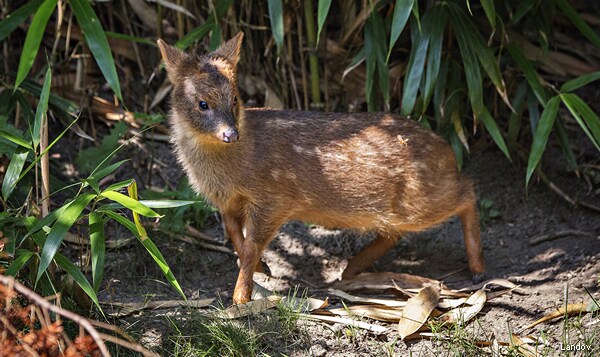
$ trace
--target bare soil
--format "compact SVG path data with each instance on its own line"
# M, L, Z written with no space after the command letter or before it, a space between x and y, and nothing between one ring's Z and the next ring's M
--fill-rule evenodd
M569 302L581 302L589 290L596 299L600 299L600 215L584 208L573 207L542 183L534 181L526 192L524 181L524 168L513 165L496 151L489 149L474 153L465 165L465 170L477 183L480 200L488 200L499 215L493 218L489 208L482 212L482 231L487 267L486 278L504 278L522 286L523 294L512 292L489 301L473 327L488 337L493 335L502 341L508 341L509 331L530 323L564 304L566 287ZM308 288L308 294L324 299L327 295L321 288L339 279L349 257L358 252L372 237L346 231L330 230L293 221L284 226L265 254L263 259L270 269L271 277L262 282L263 286L287 296L289 287ZM372 271L409 273L442 280L453 289L471 285L462 238L460 223L456 218L439 227L403 238L394 250L381 259L372 267ZM235 256L203 249L156 232L153 237L165 256L188 297L194 299L215 297L222 306L229 305L238 270ZM397 335L378 336L362 331L352 334L344 333L342 327L312 322L303 322L309 338L294 346L283 347L279 352L287 355L342 356L398 355L440 355L440 350L430 341L397 341ZM138 244L134 244L109 252L105 288L101 296L102 301L131 301L177 299L177 294L168 285L148 254ZM572 197L598 204L598 195L588 194L590 185L564 170L564 164L558 159L560 152L549 153L543 167L551 180ZM161 346L171 325L165 317L170 311L153 311L118 321L139 333L144 343L154 346ZM181 175L167 145L155 144L161 160L169 164L168 177L175 180ZM543 330L556 344L556 353L561 354L559 348L561 324L542 324L530 332L537 336ZM212 218L202 231L227 246L216 218ZM534 245L530 244L531 239L544 235L555 237L562 231L580 231Z

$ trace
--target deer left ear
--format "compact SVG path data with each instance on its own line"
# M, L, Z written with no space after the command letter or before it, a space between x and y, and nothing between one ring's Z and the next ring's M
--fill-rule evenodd
M240 58L240 52L241 46L243 39L243 32L239 32L237 35L223 44L216 50L210 55L213 56L220 57L228 61L236 68Z

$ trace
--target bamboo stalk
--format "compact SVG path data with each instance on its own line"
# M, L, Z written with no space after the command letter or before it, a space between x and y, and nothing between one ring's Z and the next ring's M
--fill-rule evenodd
M304 0L304 9L306 26L307 40L309 55L310 83L311 81L311 109L320 109L324 106L321 100L318 58L316 52L316 33L315 29L313 5L312 0Z

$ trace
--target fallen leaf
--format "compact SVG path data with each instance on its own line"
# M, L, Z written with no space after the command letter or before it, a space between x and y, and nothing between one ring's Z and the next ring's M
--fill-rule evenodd
M388 331L388 328L379 325L367 323L362 321L358 321L353 319L336 317L332 316L317 315L299 314L303 317L309 319L338 323L351 326L356 327L380 334Z
M398 322L402 316L403 309L399 308L392 308L383 306L367 305L355 305L353 306L349 306L342 308L329 309L328 311L336 315L343 316L347 316L366 317L377 320L387 322Z
M117 302L100 302L101 305L107 306L117 311L113 313L109 313L109 315L117 317L124 317L144 310L167 309L178 307L201 308L209 306L214 302L214 298L208 298L210 299L190 300L164 300L136 302L125 303Z
M263 312L274 307L281 301L281 297L272 295L265 298L252 301L245 304L239 304L231 306L224 310L218 312L218 316L224 314L226 318L233 319L258 314Z
M406 301L386 299L382 299L372 298L357 296L349 294L337 289L330 289L327 291L331 294L352 302L357 303L368 303L382 305L390 307L402 307L406 305Z
M481 311L487 300L485 289L481 289L473 294L465 301L465 305L469 306L455 308L447 312L440 316L440 320L444 322L451 323L458 322L465 323L469 320L475 316Z
M415 296L408 300L398 325L398 329L401 339L415 332L424 324L425 324L431 313L437 305L440 297L440 285L435 286L429 286L424 288Z
M544 322L549 321L562 316L569 315L580 314L586 312L587 303L578 303L576 304L568 304L565 308L565 306L561 307L550 313L530 324L520 329L518 333L531 328L535 326Z

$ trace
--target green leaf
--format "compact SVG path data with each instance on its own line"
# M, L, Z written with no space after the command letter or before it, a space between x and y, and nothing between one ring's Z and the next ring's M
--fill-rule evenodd
M494 0L481 0L481 4L492 28L495 29L496 21L496 13L494 5Z
M576 78L565 83L561 86L560 91L564 93L573 91L596 80L600 79L600 70L595 72L589 73Z
M375 74L377 63L377 55L375 51L373 28L371 17L368 18L365 24L364 33L364 39L365 43L364 47L366 55L366 74L365 95L367 102L369 111L375 111L375 98L374 94Z
M525 58L525 57L519 48L512 44L506 45L506 48L512 57L523 72L527 81L529 84L539 102L543 106L545 106L547 101L547 96L543 86L540 81L537 73L530 61Z
M97 195L91 193L87 193L78 197L65 209L64 213L58 216L47 237L41 255L37 274L36 283L54 258L63 240L71 226L79 219L82 212L86 207Z
M435 85L438 79L441 63L442 49L444 34L444 29L447 23L447 17L445 9L441 6L434 6L427 15L430 19L429 24L425 24L430 33L430 43L426 62L427 66L422 97L423 95L423 110L427 108L432 96Z
M98 170L97 170L99 167L91 173L89 177L92 177L97 180L100 180L113 172L126 162L127 162L131 159L125 159Z
M105 246L104 223L101 215L95 212L91 212L88 217L91 248L92 274L94 291L98 292L102 281L104 269L105 255Z
M114 191L110 191L106 190L100 195L121 204L132 211L144 216L151 217L161 217L160 215L138 201L130 197Z
M29 150L33 150L33 149L30 144L21 138L5 130L0 130L0 137L4 138L24 148Z
M317 17L318 21L317 40L316 47L318 47L321 32L326 19L330 9L331 1L332 0L319 0L318 5L318 15Z
M482 79L480 69L470 31L465 25L464 21L466 17L463 13L461 9L455 6L450 6L452 17L452 22L454 26L457 40L459 45L460 52L463 60L464 70L467 83L469 99L475 116L481 115L484 109L483 98Z
M72 102L55 94L50 93L49 100L49 104L55 108L66 113L71 116L76 117L79 112L79 107ZM37 97L41 97L42 93L42 87L38 83L28 78L21 83L21 88L32 94Z
M542 114L534 134L533 141L529 156L526 177L526 184L527 186L534 171L538 165L545 150L548 139L556 118L561 98L558 95L549 100Z
M43 0L30 0L16 10L6 16L0 23L0 41L4 40L8 35L18 27L33 13L38 9Z
M596 114L592 110L579 96L567 93L568 94L561 94L560 97L580 126L596 147L600 152L600 120Z
M123 181L121 181L110 185L104 190L107 191L115 191L128 186L133 182L133 179L128 179Z
M407 73L404 80L401 115L405 116L411 114L413 110L417 96L418 91L424 71L425 61L427 55L429 44L430 23L424 21L423 24L422 32L418 33L416 26L412 26L413 38L412 50L407 67Z
M11 160L6 171L2 184L2 195L5 201L8 200L16 185L16 183L22 171L29 152L30 151L22 148L18 148L16 152L12 156Z
M555 127L557 135L559 139L559 143L566 159L568 164L569 168L574 171L578 171L578 167L577 160L570 143L569 142L565 127L561 116L558 117L555 123Z
M521 130L523 115L525 109L527 104L526 102L527 92L527 84L523 81L518 87L515 94L513 98L513 103L515 111L510 114L508 125L508 133L507 144L510 151L514 151L516 146L518 137Z
M94 290L79 268L63 255L58 252L55 257L55 261L59 267L60 267L69 275L70 275L81 288L90 298L101 312L102 312L97 296Z
M513 15L511 19L511 24L515 24L520 21L521 18L527 14L530 13L531 9L535 6L538 1L539 0L522 0L521 2L520 0L518 6Z
M71 8L79 24L89 48L95 59L102 73L110 87L112 88L118 98L123 102L118 76L116 70L114 60L106 36L99 20L91 6L89 0L70 0Z
M392 19L391 32L389 44L389 49L386 58L386 63L388 62L393 48L404 28L408 20L414 5L415 0L396 0L394 11Z
M218 23L216 23L211 31L211 35L209 45L209 51L213 51L217 49L221 44L222 40L221 35L221 29Z
M21 53L14 89L18 88L21 83L26 78L30 71L39 49L46 26L57 4L57 0L45 0L39 7L29 27Z
M281 51L283 46L284 33L283 18L283 9L282 0L268 0L268 8L271 26L271 28L275 42L279 51Z
M214 27L214 22L215 24L214 18L211 17L206 23L195 28L187 34L182 38L176 42L175 46L180 49L186 49L193 43L205 37Z
M19 249L17 252L17 256L9 267L4 273L4 275L11 276L16 276L16 275L30 259L36 253L30 251Z
M102 212L129 230L142 244L150 254L161 270L169 282L184 299L186 298L178 282L174 276L168 264L159 250L149 237L145 234L144 230L141 234L135 224L117 213L109 210L102 211Z
M165 209L182 207L195 204L201 204L204 202L199 200L195 201L183 200L139 200L140 203L150 208L157 209ZM116 203L110 203L101 206L101 209L115 210L124 208L124 206L120 204Z
M567 17L579 30L586 38L596 46L600 48L600 38L595 32L581 17L569 3L565 0L555 0L555 4L560 8L561 14Z
M366 54L365 47L362 47L358 53L353 57L350 63L346 69L344 71L342 75L342 82L346 76L353 70L366 60Z
M511 159L508 149L505 142L495 121L487 109L485 107L480 118L486 129L496 144L510 161Z
M51 80L52 74L50 66L46 72L44 83L36 111L33 130L32 135L32 140L36 150L38 146L40 141L40 132L43 122L47 117L49 95L51 86Z

